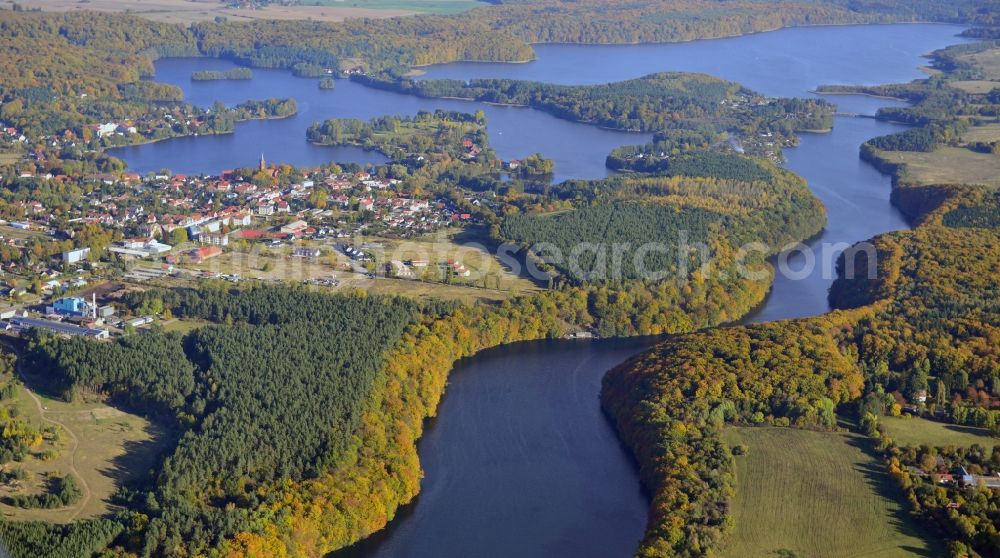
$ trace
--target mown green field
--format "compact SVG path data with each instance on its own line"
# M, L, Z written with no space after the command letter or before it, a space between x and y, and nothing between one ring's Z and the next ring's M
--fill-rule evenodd
M736 527L721 555L734 558L755 557L850 558L864 556L892 557L913 556L943 556L943 549L923 537L918 526L906 515L905 504L888 477L881 462L866 452L869 441L855 434L815 432L785 428L730 428L725 433L726 443L748 445L748 455L736 457L737 469L736 493L731 510Z
M900 446L915 445L946 446L950 445L959 446L970 446L976 443L988 448L1000 444L1000 438L995 437L986 429L942 423L920 418L906 418L884 417L881 422L885 427L889 436Z
M350 7L368 9L397 10L404 10L423 13L444 14L450 14L462 12L477 7L486 5L485 3L473 0L314 0L310 0L302 3L338 7Z

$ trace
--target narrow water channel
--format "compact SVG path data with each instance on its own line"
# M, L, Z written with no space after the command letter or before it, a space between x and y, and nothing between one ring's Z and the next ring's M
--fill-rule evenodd
M526 342L485 352L464 361L454 370L437 419L430 423L418 448L426 473L420 497L397 516L387 530L336 556L428 558L573 556L577 558L627 556L635 549L645 525L648 502L641 492L636 471L599 408L600 379L607 369L650 345L651 340ZM263 150L267 159L309 166L332 159L378 162L376 155L355 150L334 150L305 144L304 131L313 121L331 117L367 118L385 114L412 114L421 109L486 110L493 145L504 159L540 152L556 161L557 179L605 177L604 157L614 146L647 141L648 135L624 134L560 120L533 110L495 107L463 102L427 100L367 89L341 79L335 91L319 92L313 80L298 80L284 72L256 70L249 83L191 83L191 71L231 67L227 62L201 59L177 59L157 62L158 80L181 85L190 101L207 106L216 100L232 103L253 98L294 96L301 112L288 120L244 123L234 135L181 139L117 150L132 168L144 172L166 166L178 172L207 173L253 164ZM665 45L597 46L549 45L537 47L538 60L525 65L457 64L429 68L425 77L508 77L560 83L598 83L638 77L658 70L699 71L735 81L768 95L807 96L817 85L901 82L921 77L921 55L958 41L959 27L942 25L895 25L798 28L728 39ZM907 225L889 202L889 179L858 159L858 146L868 139L900 128L868 118L838 117L832 133L803 136L800 147L786 151L787 167L807 179L828 210L829 223L823 234L812 242L819 257L826 243L828 262L836 249ZM818 257L814 271L798 277L779 276L766 303L749 321L766 321L825 313L833 269ZM859 97L831 97L845 112L871 114L887 101ZM788 262L793 273L806 261L801 256Z
M632 554L645 527L647 500L638 490L638 475L599 408L600 379L611 366L651 345L652 341L571 341L519 344L484 352L455 368L437 418L430 424L418 447L426 474L421 495L396 518L387 530L335 556L342 558L554 557L624 557ZM521 65L456 64L429 69L426 77L510 77L566 83L591 83L624 79L666 69L704 72L735 81L770 95L807 96L818 84L899 82L920 78L921 55L959 41L957 27L932 25L799 28L732 39L671 45L642 45L617 47L541 46L537 63ZM835 273L831 265L839 248L888 231L907 228L906 222L889 202L890 180L857 157L859 147L866 139L903 129L872 118L837 117L832 133L803 135L800 146L786 151L787 167L805 178L828 209L828 224L822 235L808 243L817 256L812 272L804 274L805 256L798 255L787 260L792 276L779 276L764 306L747 321L756 322L816 315L828 311L827 293ZM871 115L888 101L854 96L830 97L844 112Z

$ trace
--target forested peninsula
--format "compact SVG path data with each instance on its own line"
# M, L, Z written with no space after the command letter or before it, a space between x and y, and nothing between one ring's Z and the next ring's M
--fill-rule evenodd
M396 80L364 75L351 76L355 80L368 86L432 98L464 99L497 104L530 107L565 119L623 131L656 133L653 143L647 146L617 150L612 155L616 169L633 168L640 154L648 157L643 170L655 170L657 162L665 165L666 154L675 154L678 148L707 148L732 142L751 155L777 154L772 145L795 145L797 131L828 129L832 126L834 106L822 100L766 98L737 84L702 74L663 72L636 79L602 85L572 86L502 79L446 80Z
M710 555L725 549L734 527L730 506L739 481L735 476L736 457L754 449L727 445L725 433L739 426L774 426L833 431L848 425L870 438L870 448L882 458L889 476L908 501L909 512L943 540L949 557L995 556L1000 543L996 519L991 510L997 492L947 482L948 467L965 467L976 478L998 472L997 446L920 443L896 439L890 420L936 421L998 435L1000 416L992 400L1000 390L1000 315L996 278L1000 268L1000 239L996 185L962 181L969 174L967 154L990 152L996 137L997 89L971 90L969 79L996 79L968 55L997 48L988 42L947 48L931 56L943 73L907 84L868 87L825 87L825 91L855 91L908 99L912 106L879 110L878 118L909 122L916 127L866 142L860 155L893 176L892 200L916 226L913 230L882 235L873 240L877 257L848 251L829 297L836 311L821 317L706 331L672 338L608 373L603 386L602 403L640 463L642 478L653 494L650 524L638 556ZM930 174L925 158L938 154L945 178ZM903 412L916 418L897 419Z
M540 2L514 1L450 16L422 16L327 23L303 21L203 22L187 27L153 22L133 16L101 13L49 13L3 10L1 45L8 54L0 63L3 79L0 98L5 107L0 116L32 131L54 133L93 122L137 116L149 111L148 102L181 100L177 88L139 79L153 76L152 60L169 56L208 56L227 59L251 67L288 69L301 76L358 73L401 76L417 65L466 60L517 61L533 58L531 43L551 42L628 44L640 42L668 42L738 35L796 25L928 21L967 23L989 23L990 13L981 11L973 0L948 3L925 1L900 6L897 2L877 1L860 4L838 0L819 2L778 1L762 2L728 2L724 11L708 0L619 2L588 0L570 5L554 0ZM711 17L699 17L707 10Z
M995 277L997 273L996 195L973 185L917 186L893 197L921 227L878 238L879 281L838 281L832 297L839 311L817 319L695 332L734 321L763 301L772 280L766 256L823 228L825 211L800 178L780 168L764 150L740 154L728 140L771 132L792 141L795 131L829 126L832 107L822 102L763 98L735 84L700 75L662 74L605 86L571 87L498 80L414 83L396 78L416 65L465 59L514 61L532 58L531 42L633 43L726 36L792 25L908 21L985 22L993 16L976 2L726 2L586 2L512 2L449 17L431 16L340 23L273 21L200 23L188 28L96 13L47 14L1 11L0 117L33 134L71 134L85 141L75 150L45 156L85 161L89 170L124 170L97 149L111 143L88 132L96 122L150 122L149 133L201 133L163 122L205 116L182 103L179 89L153 82L153 59L199 54L309 76L354 74L370 85L530 106L576 121L655 133L652 144L615 150L608 165L631 173L602 180L547 184L503 174L479 116L453 113L316 123L309 137L318 143L359 145L380 150L393 160L375 172L446 192L495 192L498 210L478 208L492 242L516 244L520 262L534 262L550 274L544 291L494 304L463 305L357 293L333 295L296 287L207 283L191 289L145 289L122 300L131 313L155 307L206 325L186 333L150 332L101 343L30 333L21 359L51 380L47 395L70 400L84 392L104 393L121 406L135 407L179 433L153 473L114 494L119 513L67 525L1 521L0 532L8 549L31 556L317 556L349 545L384 527L418 492L421 473L415 447L427 417L434 415L454 361L499 344L586 331L602 336L681 333L608 375L602 403L640 463L642 478L654 499L641 556L708 556L725 543L735 460L721 433L731 424L837 428L837 413L851 412L875 438L889 393L914 394L938 384L951 421L995 428L997 412L974 404L998 384ZM957 100L986 117L990 94L957 94L935 79L891 91L918 104L879 115L919 125L921 130L872 141L865 150L873 161L884 152L947 146L973 123L941 109ZM671 251L644 262L670 279L649 280L628 264L616 278L600 274L599 260L584 260L583 273L529 250L540 238L568 250L571 242L634 243L649 237L675 239L682 229L709 251L713 273ZM997 548L982 508L966 507L957 520L939 510L946 504L909 485L931 520L946 522L958 550ZM216 113L220 130L243 117L276 117L295 113L294 101L267 100ZM919 458L881 438L889 467ZM768 249L741 255L743 243L766 243ZM951 452L949 460L966 463L980 458ZM737 271L746 263L759 272L754 280ZM609 99L624 99L627 110L608 105Z
M151 332L106 343L38 335L30 339L25 357L33 370L44 371L54 395L71 401L80 392L101 392L178 430L178 444L165 455L161 471L121 495L124 511L103 523L87 523L70 532L42 529L54 544L89 543L156 555L193 554L293 556L320 554L344 547L382 528L419 490L420 471L415 444L426 418L434 415L453 361L489 347L521 340L562 337L571 331L591 330L602 336L687 332L736 319L762 301L772 278L763 251L740 257L738 242L760 242L776 246L812 235L824 224L824 211L802 180L767 160L731 153L707 153L706 166L698 165L699 150L690 152L687 167L672 175L632 175L597 181L579 181L510 196L506 211L491 217L494 241L525 246L518 255L552 271L551 290L493 305L464 306L360 295L338 296L285 287L252 286L238 289L210 282L189 290L147 290L125 299L131 309L163 308L175 316L212 323L185 335ZM490 184L497 166L480 116L440 112L404 120L387 117L369 123L325 123L315 132L347 140L368 134L380 149L400 156L388 166L404 168L413 179L473 186ZM649 237L664 239L675 257L648 258L644 263L662 274L662 279L645 279L629 266L620 278L601 275L596 261L582 262L588 272L582 275L527 250L539 235L563 245L575 236L598 244L643 242ZM710 247L709 262L692 258L689 268L678 266L676 242L683 230L692 242ZM721 156L734 159L731 176L711 176ZM291 429L298 433L275 445L265 433ZM3 524L10 537L22 541L27 525ZM611 218L622 225L614 229L592 226ZM546 207L564 206L561 214L547 217ZM739 274L739 265L757 271L749 277ZM475 157L464 157L473 146L482 148Z

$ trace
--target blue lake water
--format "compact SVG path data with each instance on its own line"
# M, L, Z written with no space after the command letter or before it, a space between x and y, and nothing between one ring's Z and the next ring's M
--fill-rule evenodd
M336 555L340 558L371 557L598 557L631 556L644 530L647 500L637 492L638 479L598 409L599 380L612 363L649 346L649 341L525 343L487 352L461 363L453 373L438 415L418 445L426 473L420 497L401 512L386 531ZM734 80L770 95L805 96L818 85L829 83L865 84L909 81L921 77L922 54L958 42L959 27L930 25L799 28L738 38L670 45L604 46L539 45L539 61L521 65L459 64L428 68L426 77L509 77L565 83L593 83L626 79L661 70L699 71ZM827 208L829 222L824 232L808 244L818 256L840 244L852 244L884 232L907 228L904 218L889 204L890 180L857 157L860 144L872 137L897 131L904 127L867 118L837 117L833 133L804 135L798 148L786 150L787 167L804 177ZM746 321L755 322L815 315L828 311L827 293L834 276L832 249L817 258L814 271L800 278L778 275L767 303ZM880 98L830 96L844 111L870 115L890 103ZM790 257L787 268L797 273L807 258Z
M598 408L600 379L608 368L649 345L649 340L520 344L484 353L459 365L453 373L437 419L432 421L418 447L426 475L419 499L402 510L386 531L340 554L349 557L626 557L635 549L645 525L647 501L640 491L637 472ZM427 100L371 89L340 79L334 91L319 91L314 80L294 78L284 71L255 70L250 82L190 82L191 71L233 67L227 62L199 58L158 61L156 79L181 86L190 102L207 106L218 99L230 104L253 98L296 97L301 112L288 120L241 123L233 135L178 139L116 151L134 170L147 171L167 167L186 173L216 173L221 169L254 164L262 152L269 161L313 165L329 161L378 162L377 156L357 150L316 147L305 142L305 129L315 121L332 117L368 118L385 114L413 114L420 109L485 110L494 148L506 159L538 152L556 161L557 179L605 177L604 158L614 146L647 141L648 135L619 133L561 120L530 109L494 107L472 102ZM699 71L735 81L771 96L806 96L820 84L870 84L907 81L921 77L922 54L958 42L960 27L940 25L897 25L796 28L729 39L662 45L601 46L541 45L535 62L517 65L466 63L429 67L424 77L504 77L579 84L617 81L666 70ZM829 221L824 233L810 243L821 256L823 245L850 244L908 225L889 203L890 180L858 159L858 148L866 139L903 128L866 118L838 117L833 133L804 135L800 147L786 151L787 167L806 178L827 209ZM816 315L828 310L826 296L834 271L819 257L814 271L796 279L779 274L769 299L750 322ZM889 102L877 98L831 96L844 112L870 114ZM807 258L791 258L789 267L796 272Z
M287 119L238 123L234 134L181 138L115 150L114 154L126 161L131 169L144 173L167 167L177 172L189 174L218 174L221 170L241 166L254 166L262 152L267 160L305 166L313 166L330 162L380 163L386 160L379 154L352 147L329 147L313 145L306 141L306 130L312 123L330 118L354 118L367 119L388 114L413 115L422 110L484 111L488 119L491 144L503 160L515 159L539 152L556 162L555 180L604 177L610 173L604 166L605 156L618 145L648 142L652 135L616 132L563 120L535 110L450 100L431 100L368 88L348 80L337 80L335 90L319 90L316 79L296 78L286 71L254 69L252 80L194 82L189 79L193 71L225 69L236 67L227 61L199 58L177 58L158 61L156 80L177 85L185 91L185 100L197 105L208 106L218 99L230 105L252 99L296 98L300 112Z

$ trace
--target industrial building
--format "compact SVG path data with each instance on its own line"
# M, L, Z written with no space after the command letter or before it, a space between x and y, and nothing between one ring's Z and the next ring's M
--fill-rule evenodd
M108 330L93 328L87 328L55 321L41 319L22 317L12 317L6 325L7 329L18 331L34 328L48 331L59 335L76 336L84 336L99 339L108 339L110 335Z
M52 313L63 316L83 316L91 312L87 302L84 299L76 297L64 297L55 301L50 308Z

